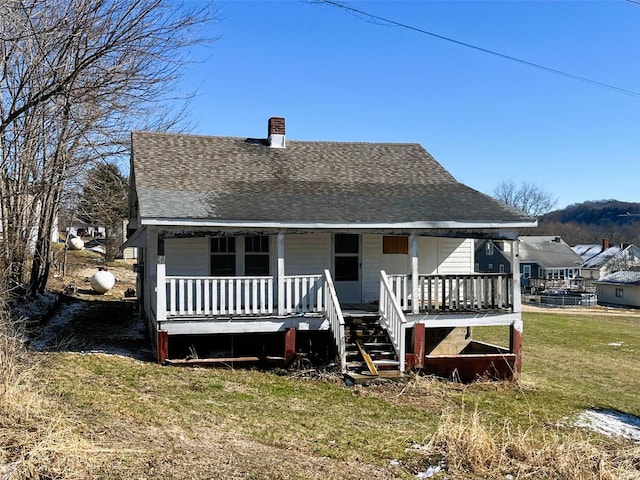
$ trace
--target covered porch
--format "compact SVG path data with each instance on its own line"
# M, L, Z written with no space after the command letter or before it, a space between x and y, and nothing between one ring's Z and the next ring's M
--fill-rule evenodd
M167 267L170 257L176 265L176 245L181 245L181 237L172 232L151 231L157 240L145 246L151 250L158 245L155 265L140 265L141 274L157 288L144 291L140 300L152 314L147 316L152 336L156 342L159 363L167 360L169 336L197 335L286 333L285 351L295 352L295 331L324 331L331 335L342 370L347 370L349 319L359 314L376 315L376 321L383 327L393 348L400 372L424 363L415 335L421 328L432 329L471 327L475 325L516 325L520 320L518 279L509 274L474 273L471 267L465 267L468 273L425 273L419 268L426 262L424 245L419 245L420 234L406 235L409 248L406 257L407 273L387 273L384 269L372 270L369 263L377 258L370 251L376 237L359 240L361 250L369 249L369 253L359 253L357 268L376 278L375 288L371 280L361 289L369 291L367 301L354 301L338 288L335 275L345 274L336 261L325 262L326 268L319 268L316 273L293 274L300 263L300 238L285 245L288 234L281 232L268 236L273 247L270 259L273 274L259 275L184 275ZM318 238L307 235L302 238L313 246ZM440 259L441 265L451 258L464 256L454 253L452 257ZM186 243L194 245L193 234L189 233ZM304 255L323 257L310 249ZM213 238L200 232L199 239ZM465 258L464 263L472 265L472 258Z

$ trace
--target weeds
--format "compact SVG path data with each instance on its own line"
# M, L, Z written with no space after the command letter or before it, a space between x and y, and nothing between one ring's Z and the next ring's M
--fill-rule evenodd
M470 474L482 478L590 479L609 480L637 479L640 474L640 447L625 443L615 444L598 442L582 431L532 423L526 430L507 421L500 428L486 423L478 410L468 413L462 407L457 411L449 411L444 414L437 430L430 440L425 450L431 456L436 455L445 459L448 473L457 478L466 478Z
M20 330L20 322L12 321L6 307L3 304L0 308L0 476L3 480L22 479L60 478L68 479L85 478L95 463L97 449L94 445L77 434L70 426L70 422L59 413L59 408L52 404L37 390L38 365L30 361L21 339Z

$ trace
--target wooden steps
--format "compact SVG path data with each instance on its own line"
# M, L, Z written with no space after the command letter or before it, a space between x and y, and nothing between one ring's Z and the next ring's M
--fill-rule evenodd
M376 377L392 377L401 374L399 370L400 363L394 348L385 329L379 324L379 315L368 312L349 312L349 315L345 316L345 332L346 354L347 360L345 377L350 375L350 382L355 383Z

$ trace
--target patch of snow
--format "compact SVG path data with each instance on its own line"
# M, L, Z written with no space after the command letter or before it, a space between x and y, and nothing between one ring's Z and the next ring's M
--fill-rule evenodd
M45 316L58 300L58 295L54 293L48 292L43 294L39 294L34 300L28 303L22 302L15 305L15 310L18 315L28 318L40 317Z
M623 345L623 342L611 342L613 343L609 343L608 346L611 346L618 347Z
M38 351L45 351L63 342L65 338L60 336L60 333L65 331L65 327L70 319L73 318L87 308L79 302L73 302L62 305L56 313L49 319L37 338L33 339L30 344L31 349Z
M429 466L427 470L423 472L418 472L420 473L416 474L416 478L420 479L429 478L433 477L436 474L441 471L441 466Z
M604 435L613 437L616 436L630 440L636 443L640 443L640 418L636 417L632 415L612 410L589 409L578 416L574 426L583 428L587 428Z
M390 466L399 466L400 464L401 463L397 460L393 459L391 460L390 461Z

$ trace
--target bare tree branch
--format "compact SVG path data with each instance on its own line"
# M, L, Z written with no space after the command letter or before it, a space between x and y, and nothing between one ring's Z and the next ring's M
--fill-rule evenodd
M499 183L494 190L492 196L501 201L534 217L538 217L552 210L557 205L558 199L548 192L542 187L527 181L517 184L512 180L507 180Z

